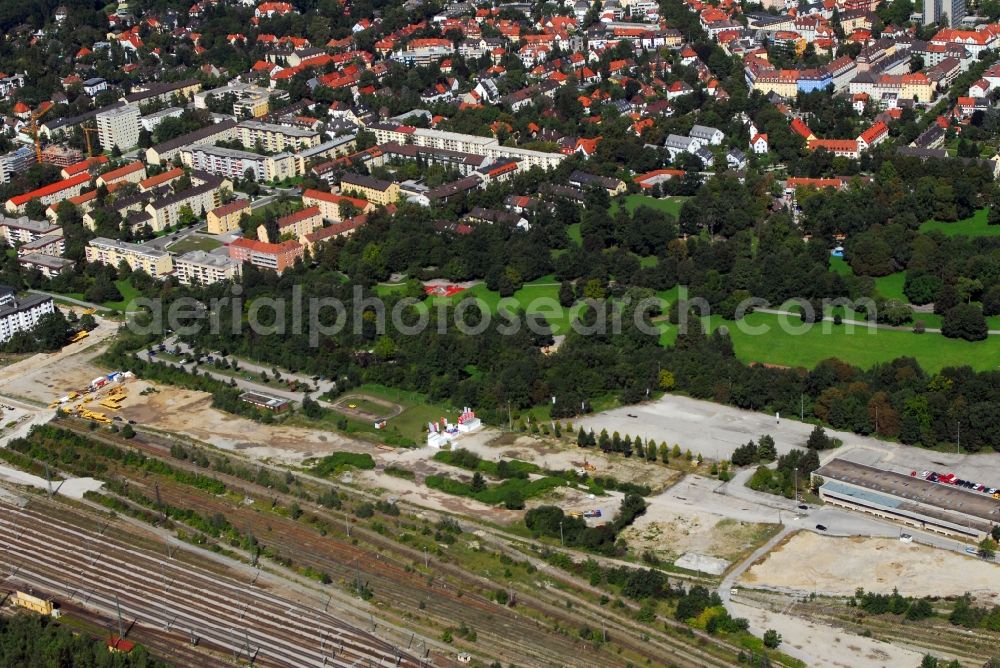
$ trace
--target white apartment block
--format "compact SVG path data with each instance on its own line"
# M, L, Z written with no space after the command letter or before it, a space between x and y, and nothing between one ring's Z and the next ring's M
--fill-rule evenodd
M297 173L297 160L293 154L285 152L269 157L250 152L206 145L188 146L181 150L181 159L185 166L233 179L242 179L249 168L253 173L256 182L277 181L295 177Z
M175 273L180 283L184 284L205 285L238 277L241 271L241 263L223 255L217 255L196 250L184 254L178 257L174 263Z
M287 151L293 152L316 146L321 143L321 138L318 132L304 128L292 127L257 121L242 121L237 127L239 141L246 148L251 149L259 145L263 150L272 153L277 153Z
M21 299L8 297L1 302L0 309L0 343L5 342L19 332L29 331L35 327L42 316L53 313L55 309L52 298L46 296L33 294Z
M124 260L133 271L140 269L144 271L152 277L159 278L173 271L173 263L170 253L138 244L100 237L90 241L85 250L87 262L98 262L109 266L116 267Z
M419 146L485 156L494 160L507 158L520 160L519 169L526 170L536 166L549 169L557 166L567 157L560 153L552 153L502 145L494 138L444 131L386 124L374 124L368 128L374 133L378 144L393 142L403 145L409 143Z
M110 151L115 146L124 151L130 149L138 144L140 126L140 112L138 106L126 105L96 115L99 140L104 151Z

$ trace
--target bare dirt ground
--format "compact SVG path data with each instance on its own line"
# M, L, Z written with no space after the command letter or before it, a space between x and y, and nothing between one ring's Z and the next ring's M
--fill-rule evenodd
M894 587L903 595L918 596L932 595L945 596L971 592L984 601L1000 602L1000 566L976 558L912 543L908 544L885 538L833 538L809 532L800 532L772 551L764 561L753 566L742 577L741 584L752 587L770 587L838 595L851 595L857 587L876 592L891 592Z
M453 447L467 449L488 460L515 459L531 462L550 470L580 469L592 465L594 470L587 470L590 476L611 476L621 481L647 485L655 491L670 486L680 479L682 473L662 465L648 463L637 459L618 456L606 456L600 450L592 448L581 449L574 445L528 435L503 433L493 429L488 429L461 437Z
M634 550L640 554L649 550L665 561L673 561L683 554L691 552L735 562L744 557L775 533L777 525L744 522L707 513L660 513L654 506L623 532L623 537Z
M755 628L776 629L783 637L782 649L790 646L807 651L812 659L810 666L836 668L895 668L905 666L918 666L922 657L921 653L881 641L848 634L837 628L800 619L791 615L772 612L732 601L728 607L734 616L747 618Z
M70 391L84 388L95 376L108 373L90 361L104 350L101 343L116 332L117 324L101 319L97 328L87 339L68 345L58 352L37 354L13 364L0 368L0 385L4 394L23 398L45 404L65 395Z
M127 398L118 414L125 418L155 429L187 436L223 449L240 450L254 456L297 465L307 458L327 454L335 450L345 450L355 452L377 452L373 446L348 439L334 433L279 425L263 425L211 408L211 394L137 381L130 384ZM142 396L141 391L151 386L159 391Z

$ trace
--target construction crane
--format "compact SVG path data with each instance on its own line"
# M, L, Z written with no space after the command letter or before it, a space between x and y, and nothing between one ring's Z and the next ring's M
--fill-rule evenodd
M31 114L29 121L30 128L34 142L36 160L37 164L42 162L41 148L38 133L38 128L37 121L45 115L48 111L52 109L54 105L50 104L40 111L36 111Z
M91 133L98 133L98 128L82 127L81 129L84 134L86 143L88 157L93 157L94 155L91 138Z

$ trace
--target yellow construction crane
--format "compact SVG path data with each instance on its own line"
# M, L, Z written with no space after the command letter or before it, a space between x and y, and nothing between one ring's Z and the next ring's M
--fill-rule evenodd
M91 133L98 133L98 128L82 127L82 132L84 133L87 149L88 157L94 157L94 152L92 146Z
M54 105L51 104L40 111L36 111L31 114L29 121L30 130L33 137L37 163L41 163L42 159L40 143L38 135L38 128L37 121L45 115L48 111L52 109Z

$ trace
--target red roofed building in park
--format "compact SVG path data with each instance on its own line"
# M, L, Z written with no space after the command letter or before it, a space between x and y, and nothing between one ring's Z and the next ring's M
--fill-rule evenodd
M242 262L247 262L257 267L271 269L281 273L287 268L295 264L296 259L303 258L304 248L299 242L291 240L279 243L268 243L260 241L241 238L232 242L229 246L229 258Z

